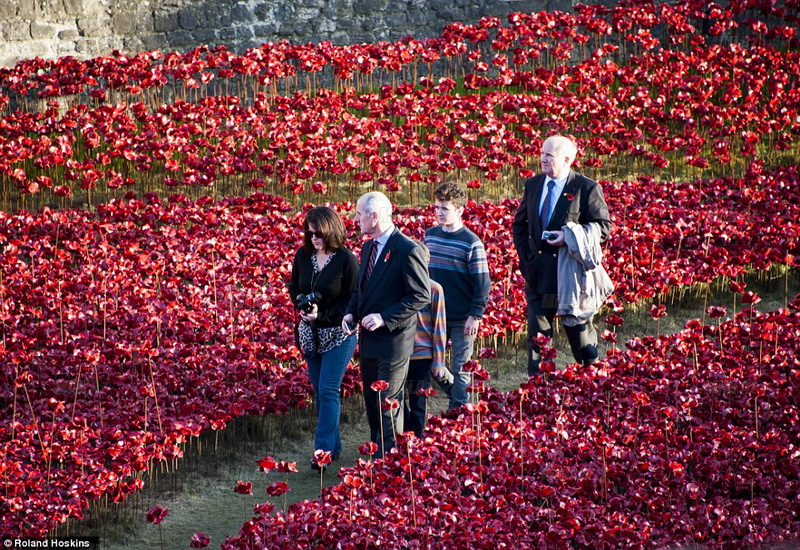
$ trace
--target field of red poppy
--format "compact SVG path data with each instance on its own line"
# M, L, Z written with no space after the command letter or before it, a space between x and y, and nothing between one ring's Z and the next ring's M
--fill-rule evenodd
M180 460L188 441L246 415L277 415L308 406L310 388L292 338L293 312L285 290L292 251L300 245L304 202L328 202L346 216L363 189L384 189L399 205L397 224L415 238L435 223L427 202L431 187L447 178L464 182L472 192L466 222L485 241L494 285L481 336L492 346L524 329L524 298L509 229L519 181L533 172L542 138L556 131L571 133L581 145L581 169L602 180L615 228L606 250L606 265L617 289L602 317L609 355L591 370L545 368L548 382L501 393L486 385L487 371L474 363L474 404L456 418L434 420L426 440L402 439L399 450L378 464L366 459L341 472L342 482L318 498L276 512L271 502L260 504L227 548L308 546L403 547L413 541L477 547L664 547L689 544L734 548L797 539L800 528L800 422L798 418L800 303L762 313L759 295L744 284L745 273L798 267L800 209L797 6L788 0L780 6L759 2L652 4L628 1L613 8L581 7L574 13L519 14L448 26L437 39L349 46L268 44L238 56L221 48L178 53L149 52L92 59L31 60L0 71L0 236L0 409L1 537L41 537L98 501L119 503L143 487L152 468ZM731 309L713 303L681 332L616 342L621 309L647 303L655 322L665 314L663 296L715 282L739 296ZM344 379L345 396L361 392L357 368ZM264 457L258 467L289 472L294 465ZM156 505L145 519L159 525L166 511ZM288 487L278 480L266 492L279 499ZM361 248L352 220L347 219L353 250Z

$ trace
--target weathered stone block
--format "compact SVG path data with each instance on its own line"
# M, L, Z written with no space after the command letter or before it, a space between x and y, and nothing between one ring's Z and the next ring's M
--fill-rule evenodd
M56 28L52 25L44 23L37 22L33 22L30 26L30 33L31 37L35 40L47 39L51 39L56 38L57 32Z
M241 4L237 5L232 8L230 16L232 20L238 23L249 23L254 21L254 13L248 6Z
M134 36L130 37L125 37L122 41L122 50L125 52L130 53L142 51L146 50L145 44L139 36Z
M294 5L290 4L276 3L273 8L272 12L272 16L278 21L282 23L288 23L296 18L296 9Z
M107 39L115 37L117 30L112 25L112 21L108 12L104 6L99 3L88 4L83 14L77 18L77 26L84 37L95 37L99 39Z
M347 18L345 19L340 19L336 21L336 29L341 32L348 33L354 31L360 31L361 27L360 22L354 18Z
M192 38L191 34L187 31L183 30L178 30L166 33L166 37L168 42L171 47L176 47L187 46L192 45Z
M491 6L481 6L465 12L465 18L476 21L485 16L490 16L499 17L501 21L506 22L506 16L510 13L516 11L523 11L513 7L511 4L505 3L499 3Z
M229 10L221 9L218 7L212 7L208 6L202 10L202 20L205 24L214 28L231 26L231 16Z
M546 3L546 10L549 11L559 10L560 11L571 11L574 3L573 0L548 0Z
M335 31L331 36L330 39L333 44L340 45L348 44L353 43L348 34L339 31Z
M5 21L10 19L16 16L17 12L17 2L13 0L0 0L0 20Z
M266 4L260 4L255 6L254 10L254 14L257 20L262 21L271 21L274 19L272 7Z
M444 22L463 21L465 14L464 10L460 8L453 6L447 5L434 8L437 14L437 17Z
M204 44L215 43L217 40L217 36L215 31L211 29L199 29L192 32L192 38L199 44Z
M306 42L313 38L314 40L319 39L321 33L319 32L317 23L313 24L307 21L299 22L294 24L294 34L297 35L299 41Z
M258 23L252 26L252 30L255 37L270 37L276 35L279 27L277 23L273 22L268 22L264 23Z
M80 37L80 32L76 29L69 29L63 30L58 32L57 37L62 40L74 40Z
M369 33L362 31L354 31L348 34L348 43L368 43L373 41L373 36Z
M245 26L236 26L238 27L233 27L229 30L233 31L233 36L229 39L226 38L226 40L230 40L237 39L235 40L250 39L254 37L254 33L251 27ZM222 39L222 32L221 37Z
M102 25L96 18L90 17L82 17L77 20L77 26L83 36L92 37L99 37L111 34L110 22L106 20L106 25Z
M385 9L386 5L386 2L382 0L355 0L353 4L353 10L356 15L369 15L378 13Z
M383 19L379 17L366 17L361 22L361 29L365 31L372 32L378 29L385 28L385 23Z
M62 0L63 8L65 14L74 16L77 15L81 15L84 11L84 0Z
M337 29L336 22L332 20L328 19L321 19L318 24L317 32L322 33L328 35L332 33Z
M100 49L100 45L98 40L93 38L88 38L79 37L75 42L75 46L76 52L88 54L90 55L94 52L98 52Z
M519 12L530 13L544 11L546 3L542 0L523 0L521 1L515 1L509 3L510 12Z
M281 23L276 34L281 37L289 37L295 34L294 25L289 23Z
M162 11L154 13L154 28L155 32L163 33L176 30L180 28L178 13L173 11L168 12L166 11Z
M237 53L242 54L249 49L256 48L260 47L263 42L258 40L246 40L235 46L237 47L232 49Z
M17 7L17 16L18 16L24 19L32 20L36 18L36 8L34 0L19 0Z
M111 28L114 33L122 35L129 35L134 33L137 31L138 23L138 18L134 11L122 11L113 14L111 18Z
M314 8L301 8L297 10L296 19L300 21L318 21L321 16L321 10Z
M30 23L19 18L14 18L3 22L2 29L0 29L0 36L6 41L22 41L31 39L31 28Z
M163 50L169 48L169 44L164 34L148 34L141 37L144 49L148 51L155 50Z
M217 30L216 33L218 40L224 43L229 43L238 40L239 36L238 29L242 28L246 29L248 27L241 26L239 27L229 27Z
M74 55L76 51L74 43L70 41L55 41L47 48L53 53L48 53L48 57L56 58L61 57L68 55Z
M35 7L38 18L40 20L50 21L56 18L57 14L63 10L63 7L60 1L48 0L40 0L35 3Z
M178 14L179 20L179 25L181 29L188 30L193 30L197 27L199 23L199 19L197 13L191 8L186 8L179 10Z
M413 9L406 14L406 20L409 25L413 25L419 27L427 27L431 22L431 16L427 12L417 9Z
M389 28L394 28L401 27L406 25L408 20L407 15L403 13L396 13L394 14L387 14L385 18L386 23Z

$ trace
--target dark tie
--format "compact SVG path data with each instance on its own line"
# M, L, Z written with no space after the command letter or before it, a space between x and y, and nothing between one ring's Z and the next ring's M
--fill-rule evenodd
M373 241L370 255L365 271L363 282L364 285L366 285L370 277L373 270L377 254L378 245L377 241Z
M555 185L555 181L550 180L547 185L547 190L543 205L541 210L540 217L540 222L542 230L546 229L549 222L550 215L550 211L552 199L552 192Z

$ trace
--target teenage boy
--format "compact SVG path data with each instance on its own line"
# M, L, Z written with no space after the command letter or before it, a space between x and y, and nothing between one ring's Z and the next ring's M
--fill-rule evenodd
M463 224L462 217L468 198L466 190L456 183L448 182L439 186L435 192L435 213L439 226L428 229L423 240L430 252L429 274L431 278L440 283L444 290L445 299L447 334L451 342L451 371L454 376L454 382L450 394L449 411L468 403L467 389L471 380L471 373L461 372L464 364L471 359L475 340L488 299L491 285L485 248L480 239ZM433 377L440 378L434 370Z

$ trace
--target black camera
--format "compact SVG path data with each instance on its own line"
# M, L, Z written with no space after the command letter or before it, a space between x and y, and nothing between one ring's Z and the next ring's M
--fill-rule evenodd
M542 240L548 241L550 240L554 240L558 238L558 234L557 233L545 230L542 234Z
M321 298L321 294L317 291L315 291L308 294L298 296L298 299L295 307L300 311L307 314L310 313L313 308L313 305L319 302Z

